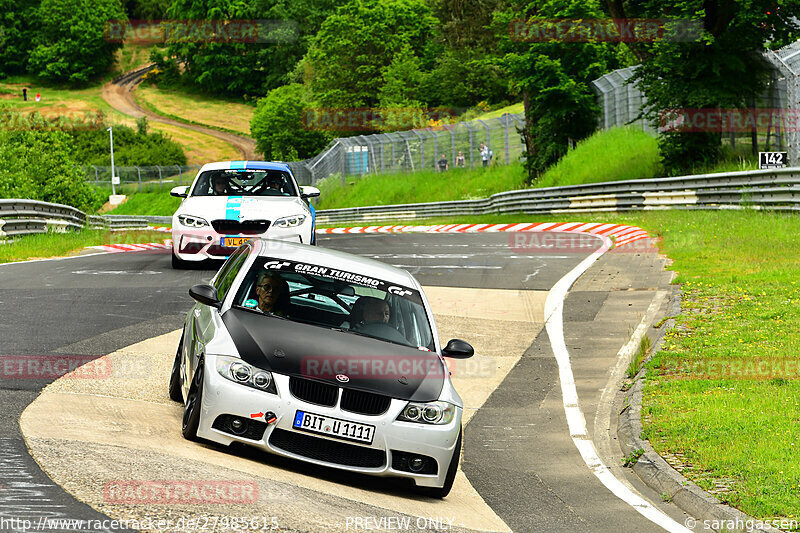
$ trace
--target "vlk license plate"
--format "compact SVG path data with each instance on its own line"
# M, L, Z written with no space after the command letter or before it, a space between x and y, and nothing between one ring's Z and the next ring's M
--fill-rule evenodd
M247 237L222 237L221 240L221 246L226 247L236 247L240 246L250 239Z
M367 425L315 414L298 410L296 413L293 426L296 429L363 443L371 444L374 438L375 426Z

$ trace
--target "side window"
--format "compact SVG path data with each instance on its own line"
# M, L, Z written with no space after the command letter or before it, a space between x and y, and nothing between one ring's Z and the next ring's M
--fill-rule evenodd
M222 267L214 283L220 301L223 301L242 265L247 257L247 253L250 246L244 245L234 252L228 259Z

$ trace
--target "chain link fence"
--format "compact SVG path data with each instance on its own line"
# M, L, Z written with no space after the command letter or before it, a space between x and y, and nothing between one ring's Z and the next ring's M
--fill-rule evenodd
M519 160L524 150L524 144L520 133L524 119L523 114L505 114L494 118L398 132L338 138L334 140L318 155L305 161L290 163L300 184L314 184L323 179L336 175L345 183L346 177L370 174L402 173L438 169L437 164L443 154L450 169L475 168L484 165L480 150L480 144L484 142L493 155L490 164L501 164L506 165Z
M797 165L800 161L800 139L798 139L797 125L792 123L800 105L800 40L777 51L768 51L765 58L775 67L765 93L753 103L754 109L766 109L772 114L765 130L756 132L756 140L759 147L774 150L788 150L790 165ZM658 125L641 118L642 110L648 99L631 79L636 71L636 66L613 71L593 81L592 85L601 108L601 116L599 127L606 130L614 127L629 126L638 127L654 135L658 133ZM752 149L752 133L748 131L732 131L720 133L734 151L738 142Z
M124 192L169 188L181 185L190 185L201 167L197 165L163 165L161 166L114 166L115 173L120 177L120 182L116 187ZM87 181L98 187L112 188L111 166L87 166L82 168Z

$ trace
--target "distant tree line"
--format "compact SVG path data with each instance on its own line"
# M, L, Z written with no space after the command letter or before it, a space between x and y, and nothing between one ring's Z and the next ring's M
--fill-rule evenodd
M800 0L247 0L0 0L0 75L27 71L47 79L85 84L108 71L120 43L107 42L101 34L107 19L164 18L183 20L266 20L257 42L202 41L176 38L155 49L152 57L159 65L153 83L186 86L204 92L258 103L250 128L259 148L268 159L306 158L320 151L335 133L306 127L303 113L310 108L452 108L458 111L478 106L494 108L522 99L527 119L524 132L527 166L531 182L564 155L570 143L586 137L596 129L599 111L590 81L615 68L638 64L636 79L650 102L645 114L652 121L662 109L750 107L768 82L769 70L759 53L797 39ZM619 42L591 39L580 42L524 39L509 30L521 21L529 25L556 19L680 19L698 22L700 32L691 39ZM721 153L720 133L664 132L659 140L665 170L675 174L718 159Z

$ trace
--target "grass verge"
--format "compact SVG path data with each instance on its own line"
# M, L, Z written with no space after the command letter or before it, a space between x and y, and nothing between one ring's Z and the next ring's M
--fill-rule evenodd
M330 209L346 207L399 204L436 201L475 199L484 198L499 192L523 188L524 184L523 166L519 162L513 165L473 169L453 169L444 173L429 171L407 173L374 175L359 179L347 176L347 186L343 186L340 175L317 182L322 194L315 206L319 209Z
M162 242L170 236L164 233L148 231L127 231L115 232L100 230L90 230L86 229L81 231L61 233L54 232L20 237L10 243L0 244L0 263L6 263L34 259L78 255L85 247L106 244L123 244Z
M136 192L129 195L127 201L108 212L108 214L119 215L140 215L171 216L174 214L181 202L180 198L172 197L169 193L169 188L162 189L164 190Z
M643 403L643 422L646 436L659 453L684 463L684 475L746 513L762 520L800 519L800 263L800 218L796 215L755 211L673 211L620 214L587 214L552 217L516 215L446 218L394 222L398 224L501 223L564 221L602 222L638 225L660 239L660 250L670 257L683 290L682 314L675 318L676 326L667 333L662 349L648 361Z
M184 89L180 90L163 89L149 85L140 85L134 92L135 100L142 106L157 114L189 124L200 125L240 135L250 136L250 123L256 107L240 102L189 92Z

